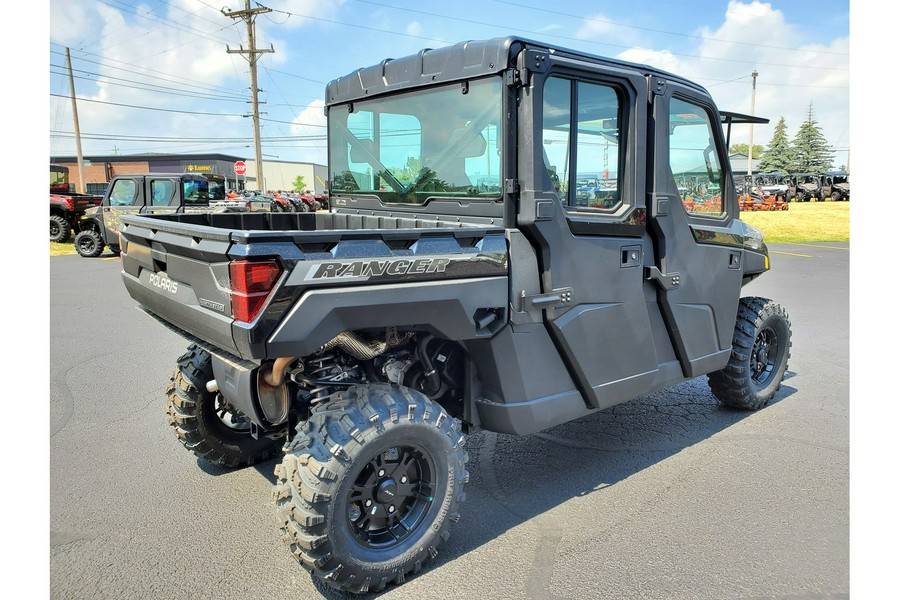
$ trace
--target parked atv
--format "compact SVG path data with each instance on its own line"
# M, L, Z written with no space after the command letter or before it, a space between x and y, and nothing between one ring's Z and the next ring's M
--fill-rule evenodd
M791 175L788 191L790 199L799 202L807 202L811 200L819 201L821 199L820 190L820 176L815 173L799 173Z
M773 299L741 295L742 287L770 269L770 257L761 233L741 220L726 145L732 123L767 123L758 117L720 112L703 87L663 71L514 37L462 43L381 62L327 84L331 213L149 214L124 216L121 232L124 286L143 310L188 342L166 389L165 408L175 438L202 461L236 468L280 456L273 491L274 513L283 541L302 567L329 586L354 593L373 593L412 577L432 560L462 519L469 464L465 436L480 430L529 435L691 379L705 376L717 401L731 409L760 410L776 397L788 368L792 333L787 311ZM614 205L582 205L574 175L587 156L617 169L608 191ZM397 159L398 140L417 140L401 161ZM487 172L503 184L479 186ZM691 180L694 187L684 192L676 182Z
M122 216L129 214L167 214L175 212L242 212L247 210L245 202L210 201L208 180L204 175L186 174L147 173L115 176L110 182L107 191L99 205L86 211L80 219L79 231L74 240L76 251L83 257L99 257L107 246L115 255L120 253L119 232Z
M820 197L825 198L829 198L834 201L849 201L850 197L850 191L849 174L845 171L829 171L822 174L822 184L820 188Z

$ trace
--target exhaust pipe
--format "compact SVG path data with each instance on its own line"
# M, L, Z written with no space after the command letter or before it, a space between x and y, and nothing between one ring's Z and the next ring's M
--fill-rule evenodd
M295 357L280 357L274 361L271 371L266 372L263 377L264 381L271 387L278 387L282 382L285 367L296 359Z
M316 353L321 353L337 347L359 360L370 360L382 354L389 348L403 344L413 336L414 332L406 332L400 335L394 330L389 329L385 337L385 341L373 340L366 340L349 330L340 333L318 349ZM263 377L264 382L272 387L278 387L284 380L284 369L298 357L280 357L275 360L270 371L264 372Z
M369 360L383 354L388 348L402 344L413 336L413 332L407 332L401 335L387 336L385 341L372 340L368 341L363 339L353 332L348 330L341 333L318 349L319 353L338 347L357 359L364 360Z

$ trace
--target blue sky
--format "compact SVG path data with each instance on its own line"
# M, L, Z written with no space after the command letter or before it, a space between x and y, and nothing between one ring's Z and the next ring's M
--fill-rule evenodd
M322 100L326 83L359 67L463 40L519 35L578 50L650 64L693 79L706 86L722 109L750 112L751 71L758 71L755 113L773 120L784 117L791 137L806 117L809 106L835 151L836 166L849 162L849 5L847 1L818 1L814 15L806 2L732 2L701 0L571 1L544 4L535 0L458 0L452 3L427 0L273 0L261 4L273 10L257 18L258 46L275 49L259 59L264 158L325 163ZM244 57L226 52L247 43L245 23L224 16L221 9L241 10L244 0L51 0L49 4L49 154L75 155L73 120L65 68L65 48L71 52L84 154L211 151L252 158L252 128L249 113L249 67ZM773 132L772 125L754 128L754 143L766 145ZM732 136L735 142L747 141L748 127Z

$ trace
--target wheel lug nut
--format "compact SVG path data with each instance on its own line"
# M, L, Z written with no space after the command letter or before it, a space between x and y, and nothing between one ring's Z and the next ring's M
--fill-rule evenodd
M367 507L371 506L372 504L372 500L366 500L365 505Z
M384 476L385 472L383 469L381 470L379 470L378 475L380 477Z
M390 507L389 505L388 511L389 513L393 513L395 510L395 508L392 504Z
M402 476L400 479L400 483L404 484L407 482L407 478L406 476Z

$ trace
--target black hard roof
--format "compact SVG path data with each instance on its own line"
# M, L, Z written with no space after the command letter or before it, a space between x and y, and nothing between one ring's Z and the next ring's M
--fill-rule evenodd
M330 105L361 99L388 92L467 79L499 73L513 66L513 61L523 49L534 48L557 54L566 55L597 64L629 68L646 75L657 75L705 91L701 86L682 77L645 65L590 54L515 36L487 40L465 41L437 49L424 49L415 54L396 59L386 59L375 65L362 68L328 83L326 89L326 104Z

